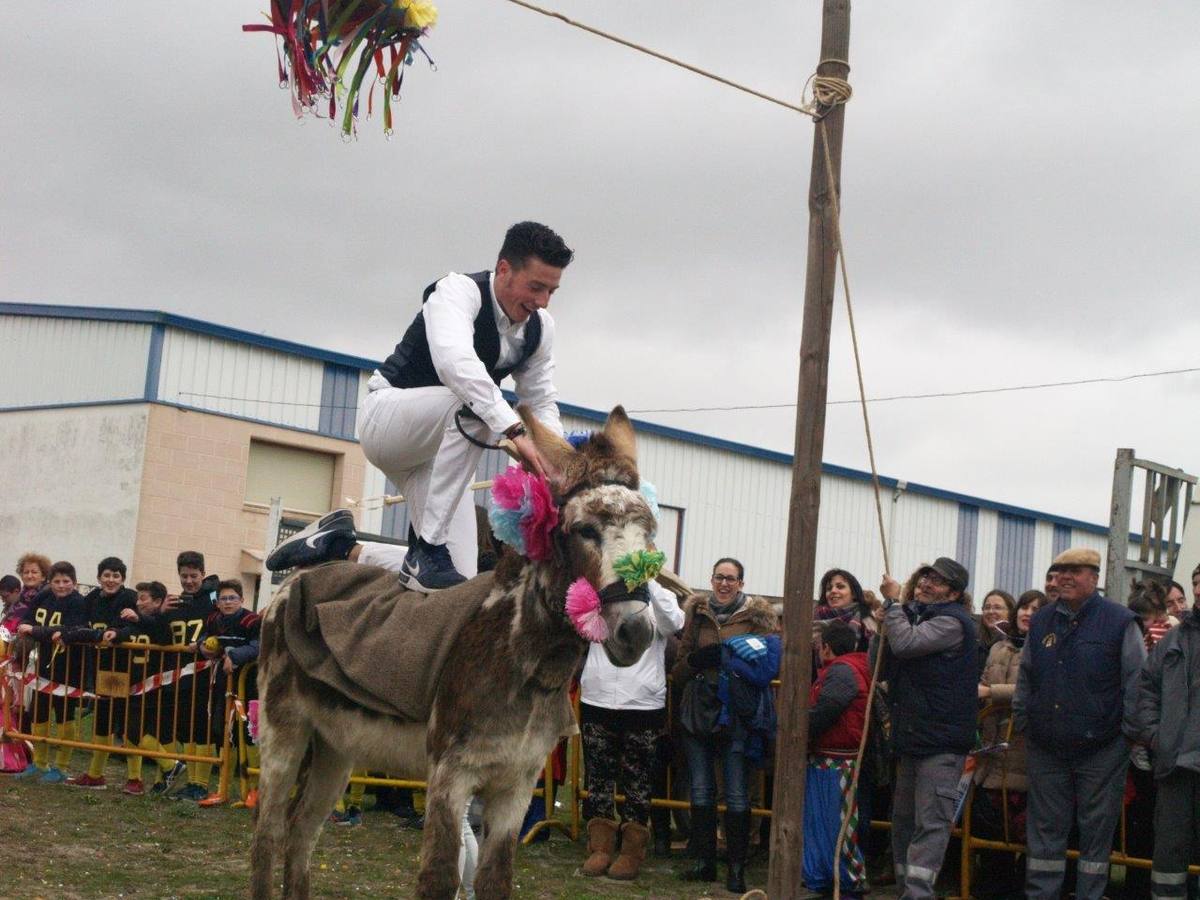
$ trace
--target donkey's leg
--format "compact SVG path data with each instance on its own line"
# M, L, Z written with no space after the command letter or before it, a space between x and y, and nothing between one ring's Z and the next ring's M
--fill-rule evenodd
M517 783L494 792L485 792L482 797L484 806L484 837L474 884L477 900L508 900L512 894L513 858L519 829L530 803L533 778L517 779Z
M313 750L311 760L299 794L291 806L284 852L284 896L290 900L307 900L310 892L309 885L311 856L323 824L344 789L351 772L351 760L340 753L318 734L313 737Z
M313 733L312 729L298 712L290 719L278 714L288 711L280 710L272 718L289 723L281 727L265 719L261 724L261 759L259 783L259 801L255 810L255 827L251 845L251 866L252 870L251 893L253 900L270 900L273 892L273 869L276 850L282 848L288 814L289 797Z
M458 870L460 837L462 817L467 801L475 787L474 778L465 770L457 769L443 758L432 767L426 794L426 807L417 895L422 900L453 900L459 884Z

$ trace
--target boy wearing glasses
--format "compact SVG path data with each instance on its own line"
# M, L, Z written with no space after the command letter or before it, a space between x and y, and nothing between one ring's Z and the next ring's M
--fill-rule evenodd
M978 673L975 620L961 602L969 581L969 572L953 559L943 557L919 570L913 600L900 605L900 584L886 575L880 588L887 602L883 627L888 649L885 676L888 683L897 771L893 803L892 841L897 885L901 897L922 900L935 897L934 886L949 841L965 759L975 742Z

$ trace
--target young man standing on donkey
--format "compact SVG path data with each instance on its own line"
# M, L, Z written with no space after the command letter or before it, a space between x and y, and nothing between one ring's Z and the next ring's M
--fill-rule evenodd
M371 378L360 412L359 433L364 453L404 494L412 527L408 552L398 569L410 589L425 592L451 587L477 573L475 506L468 491L485 445L507 437L528 470L545 475L546 465L517 415L502 396L499 385L511 373L519 400L553 431L562 432L553 379L554 324L546 309L574 253L552 229L534 222L521 222L508 229L495 269L467 275L451 273L425 289L422 308L395 349ZM397 568L384 547L357 543L351 511L335 510L275 548L265 563L273 572L338 558Z

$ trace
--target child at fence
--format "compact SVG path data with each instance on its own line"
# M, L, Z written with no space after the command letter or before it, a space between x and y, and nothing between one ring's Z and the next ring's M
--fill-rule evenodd
M15 575L5 575L0 580L0 773L10 774L23 771L30 762L28 748L24 742L7 736L6 732L19 728L19 709L12 681L8 677L8 648L20 623L19 616L10 622L11 610L17 605L21 589L21 582Z
M167 752L160 740L161 709L170 689L150 689L148 682L164 671L164 651L148 650L130 651L130 685L143 686L129 700L127 740L145 750L161 753ZM127 623L122 634L125 642L146 645L164 646L172 643L170 628L160 613L169 591L160 581L137 583L136 613L122 613L122 620ZM154 796L164 795L185 768L184 764L163 756L150 757L158 770L158 778L149 791ZM141 770L145 756L132 756L136 766L131 771L131 779L124 788L125 793L136 796L146 793Z
M193 649L201 637L206 620L215 611L219 580L217 575L206 575L204 555L197 551L184 551L177 556L177 570L180 582L180 594L168 596L163 606L163 616L171 633L171 643L189 648L164 661L166 667L180 669L177 682L169 688L162 707L160 724L163 743L175 742L188 755L199 755L210 743L210 706L213 684L208 666L201 667ZM213 763L189 761L187 765L187 784L172 797L197 803L207 797Z
M26 635L37 647L24 649L37 654L37 681L28 713L32 733L42 738L50 737L52 717L58 725L58 739L75 741L77 734L76 714L80 700L67 697L66 693L82 685L81 658L62 643L62 633L87 623L86 603L77 590L76 570L70 562L55 562L49 569L50 590L40 592L26 611L18 628L18 635ZM59 745L53 766L49 766L50 746L43 740L35 742L33 760L17 777L39 777L43 783L62 783L67 777L63 770L69 765L72 751L69 746Z
M211 735L216 743L206 749L214 756L219 756L226 739L227 693L236 690L235 674L240 667L258 658L261 617L243 608L243 587L240 579L221 580L218 585L217 608L206 620L200 640L196 644L197 652L204 658L213 662L212 676ZM216 806L225 802L227 798L215 791L199 801L201 806Z
M107 557L99 563L97 570L98 585L84 597L87 608L88 624L63 631L63 643L68 644L90 644L99 646L80 648L84 663L85 683L88 689L97 694L93 716L93 743L112 745L116 736L124 737L126 708L128 652L114 649L112 645L120 640L119 632L125 627L121 617L123 611L136 609L136 593L125 586L127 567L118 557ZM104 772L109 756L108 751L94 750L87 772L68 779L66 783L71 786L101 790L107 787ZM129 780L133 780L133 755L128 755L127 760Z
M15 605L20 594L21 582L16 576L9 574L0 578L0 623L8 617L10 608Z

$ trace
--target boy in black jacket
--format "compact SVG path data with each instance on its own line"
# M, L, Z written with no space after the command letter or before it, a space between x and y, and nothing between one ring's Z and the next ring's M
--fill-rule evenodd
M17 633L37 641L39 687L46 681L79 688L82 684L79 659L69 652L62 642L63 633L87 623L87 608L83 597L78 593L75 567L71 563L59 561L50 567L49 588L38 594L24 614ZM78 727L73 719L80 701L35 690L30 711L32 734L49 738L51 715L58 722L58 738L75 741ZM69 746L59 746L54 766L49 766L49 743L35 742L33 761L17 777L39 776L43 783L62 783L68 778L63 770L69 764L72 750Z
M169 595L164 603L162 617L170 631L172 645L187 645L189 651L166 655L165 668L182 667L199 661L192 650L201 637L206 620L215 611L219 580L216 575L206 575L204 555L196 551L183 551L176 559L181 588L179 595ZM175 742L183 746L183 752L194 755L210 742L209 707L212 683L210 670L180 675L176 684L166 689L160 720L160 737L165 744ZM212 763L187 762L188 782L173 798L198 802L207 796Z
M107 557L99 563L97 573L99 585L85 596L89 621L87 625L64 632L63 641L70 644L99 644L98 649L82 648L86 685L99 696L95 703L93 719L93 742L113 745L115 736L125 736L126 698L128 694L129 651L113 649L111 645L125 639L120 633L127 625L122 618L123 611L136 609L136 593L125 586L127 567L118 557ZM93 751L88 772L66 780L68 785L99 790L107 788L104 772L109 756L108 751ZM140 770L140 756L128 755L127 760L129 780L133 780L135 763Z
M243 600L243 585L238 579L219 581L217 603L217 610L208 617L201 640L197 642L197 650L205 659L214 660L212 698L211 732L215 745L208 748L213 755L219 755L225 740L226 707L226 693L236 691L236 669L258 658L261 621L259 616L242 608ZM206 807L223 804L227 798L215 791L199 802Z
M166 750L160 740L160 715L163 704L170 695L171 688L146 690L145 683L164 670L163 650L130 650L130 682L132 687L143 685L129 700L127 741L149 751L165 754ZM170 628L161 614L169 590L160 581L137 583L137 607L135 615L122 614L128 624L120 634L124 642L143 645L166 646L172 643ZM159 769L158 779L150 789L151 795L160 796L165 794L173 782L185 769L184 764L163 756L151 758ZM139 796L145 793L141 770L144 756L133 757L136 761L135 773L123 789L126 794Z

